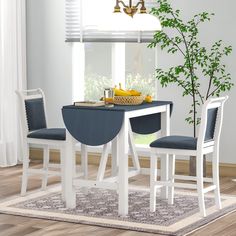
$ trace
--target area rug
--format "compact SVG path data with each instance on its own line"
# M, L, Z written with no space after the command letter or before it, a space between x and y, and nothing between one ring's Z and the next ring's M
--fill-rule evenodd
M223 209L216 211L214 204L214 197L208 194L205 199L207 210L207 218L201 218L198 208L198 201L196 193L184 192L178 192L175 194L174 205L168 205L167 200L161 200L157 195L157 209L155 213L150 213L149 208L149 193L146 191L138 191L132 190L129 194L129 215L121 218L118 214L118 196L115 190L90 189L86 194L81 190L77 190L77 205L76 209L67 209L61 198L60 191L60 187L54 187L46 191L40 191L31 193L24 197L16 196L0 203L0 212L8 214L37 218L76 223L131 230L168 235L186 235L236 210L236 197L225 195L222 196L222 201Z

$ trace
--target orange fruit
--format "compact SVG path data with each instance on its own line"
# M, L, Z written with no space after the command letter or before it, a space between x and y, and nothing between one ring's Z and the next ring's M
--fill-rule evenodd
M145 102L150 103L152 102L152 96L151 95L147 95L145 98Z

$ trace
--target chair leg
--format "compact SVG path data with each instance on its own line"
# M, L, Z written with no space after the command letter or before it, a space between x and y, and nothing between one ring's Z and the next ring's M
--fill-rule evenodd
M29 157L29 146L27 143L26 147L23 147L23 168L22 179L21 192L21 196L24 196L26 194L28 181L28 176L29 160L30 162Z
M197 185L198 199L200 211L200 213L204 218L206 215L206 211L205 207L204 194L203 190L204 190L203 173L203 156L202 154L198 154L196 158L197 158Z
M218 150L217 150L213 153L212 164L212 170L213 178L213 182L216 187L215 191L214 189L215 197L215 203L217 208L220 209L222 208L221 200L220 195L220 190L219 173L219 157Z
M153 154L151 154L151 158L150 162L151 160L150 169L150 210L151 212L155 212L156 210L156 190L155 183L157 179L157 156Z
M169 172L169 154L162 154L161 157L161 181L164 182L168 181L169 177L168 178ZM161 199L166 199L167 201L168 197L168 188L165 184L161 189Z
M169 166L170 166L169 175L169 179L170 183L174 184L175 167L175 155L171 155L169 161L170 161ZM174 186L170 186L168 192L168 204L173 204L174 202Z
M45 172L42 178L42 189L45 190L46 190L47 185L48 181L48 170L49 166L48 168L49 164L49 149L48 145L44 148L43 153L43 171Z

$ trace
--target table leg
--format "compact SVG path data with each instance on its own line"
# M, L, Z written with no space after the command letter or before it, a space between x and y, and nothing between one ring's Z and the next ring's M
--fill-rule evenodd
M129 146L131 151L132 161L135 169L139 171L140 171L140 167L139 158L137 154L135 144L132 130L131 125L129 120L128 124L129 134Z
M109 144L107 143L103 145L103 149L102 154L100 161L100 162L97 175L97 181L101 181L100 182L104 180L105 172L108 158L108 154Z
M81 143L81 165L83 174L83 178L87 180L88 178L88 157L87 146ZM82 191L85 193L83 194L88 194L88 188L84 187L83 189L82 187Z
M119 163L118 184L119 204L119 207L118 212L120 216L126 216L128 213L128 125L129 119L124 114L124 119L122 127L119 133L117 138L119 151L119 155L118 159Z
M61 177L62 193L62 200L65 201L65 174L66 176L65 171L66 171L65 168L66 151L66 147L65 145L62 149L61 147L60 156L60 161Z
M113 177L117 176L118 170L118 158L119 154L118 145L118 137L115 137L112 141L112 156L111 154L112 158L112 169L111 167L112 175Z
M75 175L75 142L73 138L67 130L66 135L66 143L64 160L64 172L63 170L64 178L65 197L66 207L69 208L75 208L76 206L76 196L75 189L73 185L73 179Z
M82 170L84 174L84 179L87 179L88 177L88 159L87 146L83 144L81 144L81 164Z
M166 108L166 112L161 113L161 137L170 135L170 105L167 105ZM167 154L168 155L163 155L161 159L161 181L167 181L168 179L168 173L169 167L168 169L169 163L169 155ZM161 190L161 198L163 199L167 199L168 197L168 189L167 187L163 187Z

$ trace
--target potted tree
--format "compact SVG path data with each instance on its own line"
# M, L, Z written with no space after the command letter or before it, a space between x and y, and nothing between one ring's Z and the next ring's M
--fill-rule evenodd
M147 46L151 48L159 46L168 53L173 54L179 53L182 57L182 61L181 64L171 66L167 71L160 68L156 68L156 78L159 80L162 87L166 87L170 84L175 84L181 87L183 91L182 96L190 96L192 103L188 114L185 119L193 128L193 134L195 138L197 134L197 126L200 122L198 111L201 105L209 98L213 96L219 96L222 92L229 91L233 85L230 74L227 72L225 64L222 62L224 57L229 55L232 51L232 46L225 46L222 40L219 40L212 44L210 48L205 47L199 39L199 25L211 20L214 15L213 13L204 12L194 15L191 19L186 22L182 20L180 10L173 9L169 0L156 0L159 4L159 8L153 8L151 13L160 19L163 30L156 32L152 42ZM190 174L195 176L195 158L191 157L190 162ZM207 82L207 87L204 86Z

